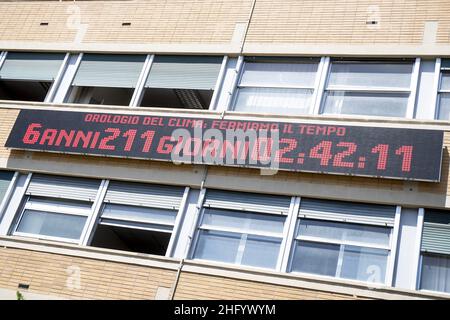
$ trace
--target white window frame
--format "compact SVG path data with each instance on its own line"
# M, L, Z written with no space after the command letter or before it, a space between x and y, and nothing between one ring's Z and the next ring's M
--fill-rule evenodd
M364 242L337 240L327 239L318 237L304 236L296 236L300 225L299 221L303 219L310 220L315 220L332 223L337 221L321 219L302 218L298 217L298 213L294 216L293 227L291 231L290 245L290 249L288 252L286 266L282 271L294 274L306 276L311 276L311 275L326 279L341 279L341 280L373 285L381 285L392 286L395 266L395 261L398 242L398 237L401 213L401 206L396 206L395 221L393 227L385 226L385 228L390 228L389 243L387 246L372 244L368 244ZM386 262L386 269L384 282L377 283L373 283L356 279L349 279L340 277L343 255L343 249L345 245L358 246L358 247L378 249L388 250L388 254ZM304 241L320 243L340 245L340 251L335 276L322 275L318 274L295 271L292 271L292 267L294 255L295 241ZM299 207L300 209L301 197L298 197ZM349 224L354 224L349 222L343 222ZM371 224L367 224L368 226L372 226ZM380 225L372 225L376 227Z
M286 89L291 89L312 90L311 101L308 112L304 114L314 114L316 107L317 99L320 95L319 93L321 84L322 74L325 65L327 60L323 57L319 60L313 86L295 85L263 85L256 83L241 85L242 78L245 72L245 68L246 62L244 56L240 56L236 68L236 77L234 83L232 87L234 89L230 93L230 98L227 110L231 111L235 111L236 102L238 97L239 89L244 88L263 88ZM304 58L299 57L299 61ZM277 62L273 62L273 64L277 65ZM277 114L275 109L273 114Z
M435 118L436 120L440 120L439 117L441 102L440 100L441 94L446 94L450 95L450 89L445 90L441 89L442 85L442 80L444 73L450 75L450 71L448 70L442 70L441 67L442 59L438 58L436 62L436 68L437 72L436 77L437 75L437 81L435 81L436 85L436 89L435 91L436 95L435 102L435 111L436 109Z
M276 238L281 239L277 260L274 268L268 268L255 266L243 265L241 263L242 259L242 255L238 255L234 263L223 262L219 261L213 261L216 263L233 266L253 268L261 270L266 270L281 271L286 245L286 235L289 231L290 227L290 215L294 214L295 203L292 197L291 203L288 215L275 215L285 217L284 227L281 233L258 231L243 232L243 229L228 227L219 227L211 225L200 225L202 220L207 207L203 207L203 203L205 198L203 195L198 217L195 226L193 239L190 246L188 258L193 260L205 262L211 262L211 260L196 258L194 256L199 240L201 230L224 232L232 233L241 235L241 242L247 239L247 235L253 235L265 237ZM246 213L257 214L270 216L274 214L249 211L244 212L237 210L224 209L216 208L219 210L230 211L244 214Z
M415 103L417 94L416 94L418 85L420 66L420 58L416 58L414 62L412 63L413 67L411 74L410 88L406 89L386 87L380 87L362 86L358 87L346 86L330 86L329 82L331 74L331 66L333 62L329 57L328 64L325 78L323 86L321 89L321 97L317 103L318 113L325 115L333 115L335 114L324 113L325 103L325 96L327 92L345 91L348 92L375 93L393 93L408 94L408 99L406 111L404 116L397 118L406 118L411 119L414 117ZM376 118L380 117L382 118L387 117L382 115L355 115L339 114L339 116L343 115L346 116L367 117ZM368 61L378 62L375 58L374 59L366 60L350 59L349 62L356 63L364 63ZM344 63L347 61L344 59L339 63ZM389 64L389 61L385 62Z
M92 215L94 206L94 202L82 201L83 202L91 203L92 204L90 209L69 208L61 206L48 204L44 204L34 203L30 202L31 196L26 195L23 200L24 204L20 210L21 210L13 229L12 235L16 236L20 236L41 239L81 244L83 236L84 231L88 224L89 219ZM30 233L21 232L17 231L24 214L26 210L32 210L42 212L46 212L65 215L77 216L81 216L86 217L86 221L79 239L70 239L62 237L49 236Z
M155 55L151 54L153 55L147 55L137 83L131 99L129 105L131 107L139 107L143 97L145 88L144 89L145 84L150 72L151 67L153 63Z

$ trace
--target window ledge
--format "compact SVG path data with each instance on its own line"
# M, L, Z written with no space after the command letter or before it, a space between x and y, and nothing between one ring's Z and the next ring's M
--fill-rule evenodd
M300 115L281 115L265 113L249 113L234 111L227 111L223 113L221 111L209 110L187 109L144 107L115 106L103 105L76 104L68 103L59 104L42 102L12 101L5 100L0 100L0 109L13 109L56 110L78 112L101 112L141 114L143 115L172 116L182 115L187 116L201 116L206 118L221 119L230 120L242 120L285 121L289 122L300 121L315 123L320 122L333 124L337 123L348 124L354 123L359 124L363 123L376 126L391 127L430 128L440 130L450 130L450 121L442 120L411 119L391 117L360 116L356 115L331 115L327 114L313 115L308 114Z

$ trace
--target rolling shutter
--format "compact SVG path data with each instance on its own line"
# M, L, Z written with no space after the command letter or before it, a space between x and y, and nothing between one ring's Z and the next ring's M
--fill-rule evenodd
M365 204L349 202L301 198L299 217L324 220L355 223L393 226L394 224L396 208L395 206L383 205Z
M3 199L9 186L14 175L14 172L8 171L0 171L0 204Z
M450 254L450 212L443 211L437 210L427 210L425 213L422 237L421 250L425 252L429 252L441 254Z
M137 183L130 183L111 181L105 196L105 202L137 206L141 206L159 208L163 209L178 210L180 207L184 192L184 187L176 187L156 185Z
M0 78L10 80L23 80L46 81L53 81L55 78L62 64L65 54L51 53L32 53L12 52L8 52L6 58L0 71Z
M150 88L183 89L212 90L215 88L222 61L222 57L170 56L156 56L151 67L150 73L146 83L145 87Z
M240 211L257 212L275 214L287 215L289 210L291 199L290 197L268 195L238 192L230 192L214 190L207 190L204 207L227 209Z
M60 198L85 201L94 201L100 185L100 180L78 178L33 174L29 185L25 194L32 196L38 196Z
M73 81L73 85L77 86L98 87L134 88L137 82L144 64L145 56L139 55L113 55L91 54L85 54L83 57L77 72Z

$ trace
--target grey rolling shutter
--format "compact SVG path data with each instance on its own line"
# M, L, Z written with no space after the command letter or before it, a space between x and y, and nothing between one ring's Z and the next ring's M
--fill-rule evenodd
M87 201L94 201L100 185L100 180L78 178L55 176L37 174L33 174L32 178L26 192L27 195L60 198Z
M158 208L174 210L178 210L180 207L184 192L184 187L176 187L156 185L137 183L130 183L111 181L105 196L105 202L137 206L141 206Z
M156 56L151 67L150 73L146 83L145 87L150 88L185 89L210 90L214 90L222 61L222 57L170 56Z
M301 198L299 217L315 219L366 224L394 226L396 208L395 206L383 205L365 204L349 202Z
M14 172L6 171L0 171L0 204L3 199L9 186L14 175Z
M8 52L5 60L0 71L0 79L19 80L50 81L54 80L62 64L65 54L51 53L32 53Z
M91 54L85 54L83 57L72 84L76 86L97 87L135 88L137 82L144 64L145 56L135 55L113 55Z
M427 210L424 217L424 221L422 237L421 250L425 252L429 252L441 254L450 254L450 212L443 211L437 210Z
M446 70L450 70L450 59L442 59L441 62L441 69Z
M268 195L238 192L230 192L214 190L207 190L204 207L227 209L242 211L287 215L289 210L291 199L290 197Z

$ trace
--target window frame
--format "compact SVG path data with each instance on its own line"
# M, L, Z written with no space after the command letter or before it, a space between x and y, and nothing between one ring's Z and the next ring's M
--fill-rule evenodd
M240 89L243 88L289 89L312 90L311 98L311 102L307 113L290 114L293 115L302 115L315 114L317 100L320 95L323 75L322 74L326 68L323 67L327 65L327 57L322 57L318 58L310 57L299 57L298 60L300 61L304 60L306 64L308 58L311 60L311 64L315 58L317 61L317 70L314 78L314 82L312 86L303 86L305 85L294 86L256 85L258 84L242 85L241 84L246 68L245 67L247 63L259 63L257 62L247 62L245 56L239 56L238 65L237 63L236 69L237 77L236 75L235 84L231 87L234 89L230 92L231 98L226 110L240 112L242 111L236 111L236 105ZM278 64L275 59L274 62L268 62L266 63ZM279 115L277 112L270 112L270 114Z
M449 120L441 119L439 117L441 109L441 97L443 94L447 94L450 99L450 89L446 90L442 89L442 81L444 74L448 74L450 78L450 68L448 69L443 69L442 66L442 59L438 58L436 62L437 81L435 109L436 109L435 116L435 120L448 121L450 121L450 118Z
M355 242L323 239L323 241L316 241L317 237L301 236L297 236L301 218L332 223L337 221L332 220L305 218L298 217L298 215L301 203L301 197L298 197L298 207L292 223L293 225L288 237L289 245L286 251L287 260L283 272L289 273L302 276L312 276L326 279L327 280L337 280L348 281L361 284L368 284L377 286L382 285L393 287L393 282L398 243L398 237L400 226L401 206L396 206L394 225L391 227L386 225L385 227L390 229L389 240L389 245L384 247L379 245L370 245L363 243L360 245L354 245L359 242ZM356 279L351 279L333 276L323 275L296 271L292 271L292 267L296 244L297 241L305 241L326 244L339 244L342 252L344 245L358 246L364 248L383 249L388 250L388 254L386 264L385 278L383 282L377 283L373 283ZM349 222L342 222L349 224L372 225L370 224L365 224ZM340 253L339 259L343 259L341 252ZM372 226L380 226L375 224ZM302 238L302 240L298 240L298 238Z
M53 240L62 242L66 242L80 244L86 229L88 225L89 220L92 215L94 207L94 201L90 202L91 204L91 209L81 209L85 213L80 213L78 209L72 208L57 208L56 209L57 205L45 204L29 203L32 196L25 195L22 206L20 208L20 213L17 217L10 235L17 236L21 236L25 237L49 240ZM87 217L81 233L79 239L71 239L62 237L43 235L17 231L18 228L22 220L26 210L31 210L41 212L46 212L50 213L57 214L82 217ZM58 200L58 198L50 198L53 199Z
M236 267L253 268L266 271L269 270L280 272L284 272L282 268L287 241L287 237L286 236L290 227L290 217L294 212L294 203L295 205L294 197L291 197L291 201L288 214L286 215L278 215L285 217L283 229L281 233L266 232L262 231L254 232L244 232L237 228L228 227L222 228L223 227L203 228L202 225L203 217L207 208L202 205L207 197L203 194L201 205L197 219L194 226L192 239L187 256L188 259L203 262L212 262ZM195 258L195 254L199 241L201 230L220 232L220 231L230 233L244 235L252 235L271 238L277 238L281 240L277 260L274 268L269 268L257 266L244 265L240 263L233 263L203 259L199 258ZM236 212L245 214L246 213L269 216L274 214L249 211L243 211L228 209L219 209L219 210Z
M393 60L378 60L374 58L366 59L360 58L358 59L330 59L328 63L327 68L324 72L325 74L323 86L321 92L321 98L318 104L317 113L322 115L331 116L359 117L382 118L390 117L391 116L377 115L372 115L350 114L341 113L337 114L324 112L327 92L331 92L369 93L380 94L384 93L393 94L395 93L408 95L406 110L404 115L395 118L403 118L412 119L414 115L417 88L419 79L420 65L421 58L409 59L404 59L404 61L392 59ZM364 86L355 87L342 85L340 86L330 86L329 83L331 75L332 63L352 63L356 64L371 63L377 63L381 64L386 63L406 63L411 59L412 68L409 88L374 87Z

